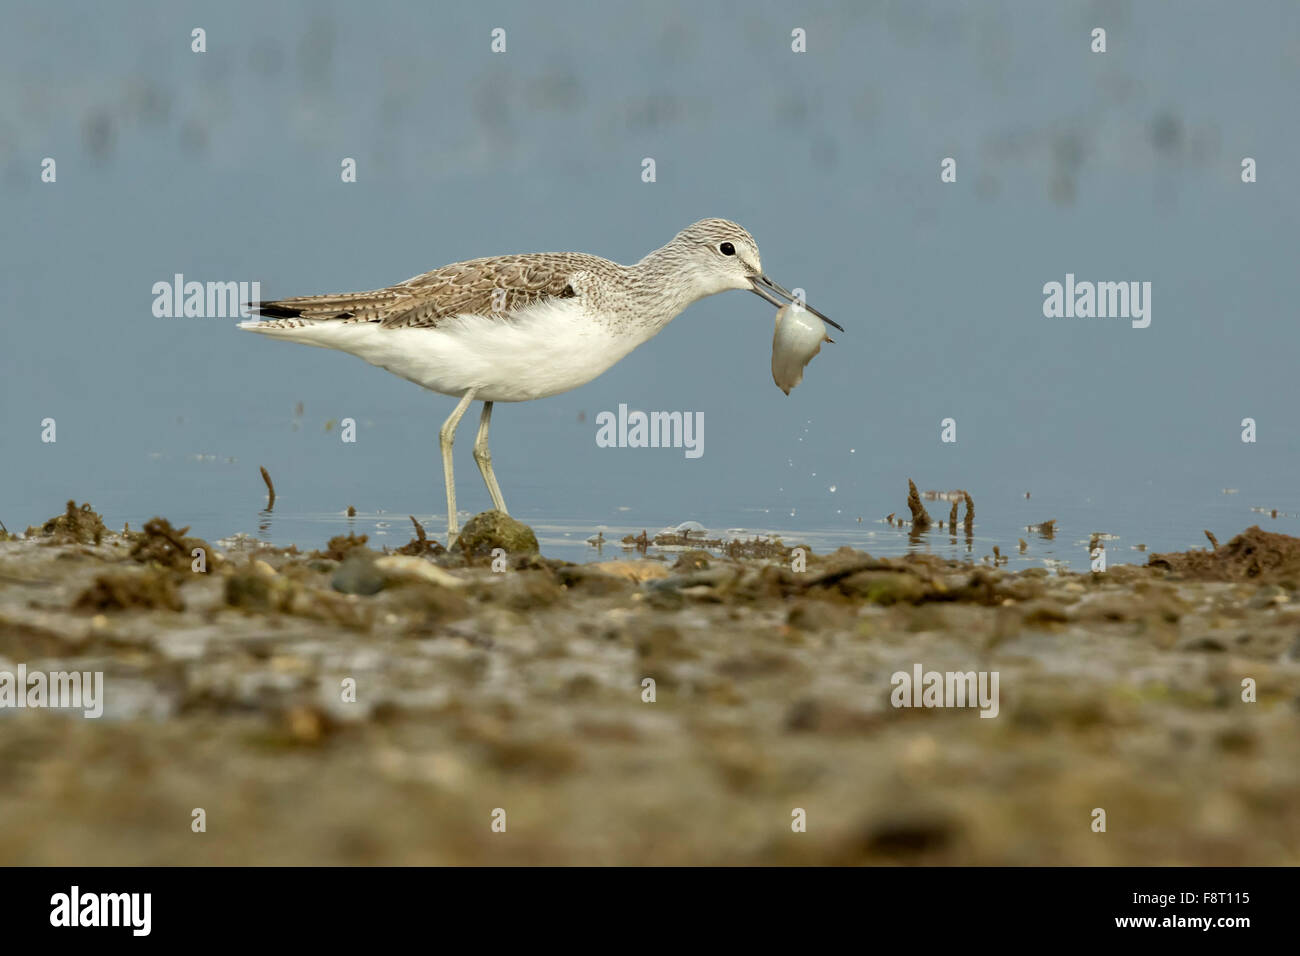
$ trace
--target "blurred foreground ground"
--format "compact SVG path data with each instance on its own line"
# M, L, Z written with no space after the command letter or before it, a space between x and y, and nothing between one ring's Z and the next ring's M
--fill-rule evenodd
M509 571L413 540L406 555L383 555L345 538L314 554L270 548L248 539L209 546L159 521L125 535L104 530L91 512L78 509L0 545L0 669L104 671L107 707L101 720L48 710L0 710L0 864L1295 864L1300 861L1300 540L1251 530L1219 548L1088 575L1017 571L917 557L881 560L845 548L792 572L788 555L736 559L700 552L587 566L550 561L512 543ZM1000 672L1000 714L983 720L976 709L893 708L891 674L924 670ZM193 546L206 549L208 572L191 571ZM807 811L807 833L791 832L793 809ZM207 832L191 833L191 812L206 810ZM1256 681L1257 703L1242 702L1242 679ZM1106 833L1092 832L1093 808L1106 810ZM356 703L341 700L343 679L356 679ZM506 810L506 833L491 831L494 809ZM642 701L644 678L656 681L655 702Z

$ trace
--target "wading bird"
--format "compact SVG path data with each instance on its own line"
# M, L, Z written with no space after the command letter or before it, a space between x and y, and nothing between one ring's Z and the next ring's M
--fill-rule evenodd
M448 509L448 547L458 535L452 451L456 429L469 404L476 399L484 403L473 453L495 508L505 514L506 505L492 467L487 435L495 402L519 402L556 395L591 381L655 335L694 301L727 290L750 290L779 307L796 297L763 274L758 247L745 228L724 219L705 219L691 225L634 265L623 265L593 255L570 252L506 255L454 263L376 291L298 297L250 304L266 320L241 323L240 327L279 339L347 352L430 390L460 399L439 431ZM843 328L801 302L800 306L837 328Z

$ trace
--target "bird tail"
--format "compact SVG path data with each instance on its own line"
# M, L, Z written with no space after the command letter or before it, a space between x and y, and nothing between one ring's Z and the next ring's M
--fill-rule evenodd
M393 309L397 296L391 289L365 292L306 296L259 302L247 303L247 309L272 321L263 323L244 323L242 327L264 325L296 328L322 321L377 321Z

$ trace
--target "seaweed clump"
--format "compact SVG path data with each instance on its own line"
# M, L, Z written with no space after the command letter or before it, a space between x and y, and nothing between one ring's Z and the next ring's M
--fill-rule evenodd
M396 549L397 554L414 556L437 555L445 553L445 549L438 541L429 539L424 528L414 516L408 516L414 527L416 535L409 543Z
M68 500L64 514L58 515L46 521L40 528L29 527L26 534L30 537L38 536L51 538L57 543L99 544L107 530L101 516L93 510L89 503L83 503L79 508L73 500Z
M80 594L74 603L75 608L94 611L140 609L183 611L185 606L169 574L152 572L130 572L114 571L98 575L89 587Z
M339 535L329 539L325 550L321 552L323 556L340 562L345 559L348 553L357 548L365 547L369 537L365 534L358 536L350 532L345 535Z
M909 494L907 503L912 516L912 526L915 531L921 531L930 527L932 521L925 509L915 484L912 480L908 479Z
M139 563L152 564L178 571L189 571L192 567L193 552L199 548L206 554L210 554L210 548L204 540L185 536L190 526L174 529L167 518L155 517L145 523L142 531L135 534L130 557Z
M1161 568L1187 578L1205 580L1252 580L1262 582L1288 584L1293 587L1300 586L1300 538L1283 534L1264 531L1256 525L1239 534L1226 544L1212 551L1199 550L1152 554L1147 562L1149 567Z

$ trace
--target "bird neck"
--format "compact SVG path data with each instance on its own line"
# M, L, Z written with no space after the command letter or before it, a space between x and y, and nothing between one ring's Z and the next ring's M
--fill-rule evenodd
M632 272L631 294L636 301L637 312L659 330L694 302L716 291L706 288L683 249L675 243L670 243L651 252L639 262L629 268Z

